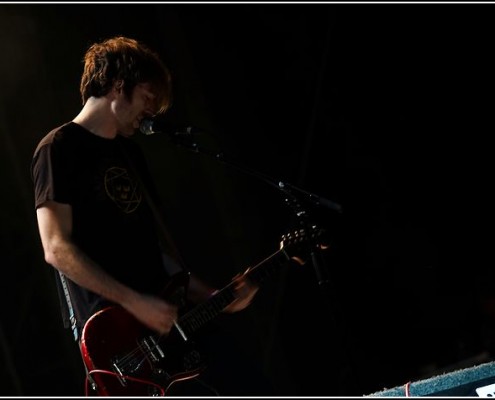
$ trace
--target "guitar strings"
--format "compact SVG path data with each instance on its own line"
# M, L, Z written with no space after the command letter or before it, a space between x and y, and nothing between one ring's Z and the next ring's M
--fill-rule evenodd
M127 366L132 366L134 362L137 362L139 368L144 361L149 357L151 357L151 352L157 348L159 344L163 337L163 334L155 338L158 340L153 340L153 345L148 348L144 348L140 343L136 348L133 349L116 362L118 368L122 368L125 372ZM154 338L154 335L150 335L151 338ZM142 353L142 357L138 355Z

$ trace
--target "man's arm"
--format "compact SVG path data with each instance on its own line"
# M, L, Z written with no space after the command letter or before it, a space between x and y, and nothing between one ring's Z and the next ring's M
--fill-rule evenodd
M93 261L71 241L72 229L72 209L70 205L58 203L53 201L49 201L37 209L38 225L46 262L56 268L75 283L123 307L136 318L146 326L161 333L169 333L177 316L177 308L156 297L142 294L121 283L112 277Z

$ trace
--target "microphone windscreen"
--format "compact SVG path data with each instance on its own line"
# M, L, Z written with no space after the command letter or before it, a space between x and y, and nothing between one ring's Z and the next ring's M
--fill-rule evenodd
M150 118L143 118L140 122L139 131L142 133L146 135L150 135L154 133L155 133L153 129L153 120Z

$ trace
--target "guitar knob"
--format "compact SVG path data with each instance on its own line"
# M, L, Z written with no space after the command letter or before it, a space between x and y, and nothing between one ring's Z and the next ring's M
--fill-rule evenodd
M184 366L185 369L188 370L195 369L201 362L202 361L201 356L199 352L195 350L193 350L186 354L183 360Z
M154 397L161 397L162 395L161 391L156 387L154 386L150 386L148 389L148 395Z

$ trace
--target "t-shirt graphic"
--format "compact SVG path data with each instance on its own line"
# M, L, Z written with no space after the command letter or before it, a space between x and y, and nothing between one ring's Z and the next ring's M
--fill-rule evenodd
M105 171L104 180L105 190L107 195L120 209L126 213L131 213L137 209L142 199L136 180L131 177L125 168L117 167L110 167Z

